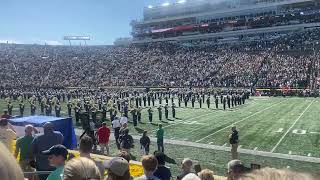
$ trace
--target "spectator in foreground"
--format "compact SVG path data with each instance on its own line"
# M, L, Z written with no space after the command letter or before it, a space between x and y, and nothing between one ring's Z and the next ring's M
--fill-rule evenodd
M228 180L237 180L241 175L245 173L246 169L240 160L232 160L228 162L228 176L227 174Z
M150 139L147 135L147 131L144 131L142 137L140 139L140 145L141 151L143 155L148 155L149 153Z
M191 173L192 167L193 164L191 159L187 158L186 158L182 161L182 165L181 169L182 167L182 172L181 174L177 176L177 180L179 180L183 179L183 177L190 173Z
M93 146L93 142L92 139L88 136L83 136L80 141L79 149L80 155L80 157L85 157L94 161L100 172L102 178L104 174L104 172L105 170L101 161L96 161L93 159L92 159L90 154L92 150Z
M31 145L34 138L33 133L32 135L33 131L36 135L38 132L38 130L34 127L31 125L26 125L25 128L25 136L18 138L16 143L15 156L17 158L20 152L19 164L23 171L29 172L33 172L34 170L29 164L29 163L32 159L31 154ZM31 177L33 176L29 176L29 179L33 178Z
M130 162L131 158L130 154L125 151L120 151L120 153L116 156L121 157L128 161L128 164Z
M48 122L46 123L45 123L43 127L44 128L44 132L45 133L36 135L32 143L32 153L34 158L35 156L36 164L35 162L36 170L39 171L51 171L55 169L53 167L49 165L48 159L48 155L41 154L43 150L44 151L50 148L55 145L62 144L63 142L63 136L60 132L54 131L54 127L52 123ZM46 179L48 175L39 175L39 179L41 180L45 180Z
M106 179L107 180L130 180L132 179L130 175L129 168L129 164L127 160L123 158L119 157L116 157L108 161L105 161L104 163L105 167L108 171L108 175Z
M63 173L65 162L67 158L68 154L68 151L66 147L62 145L56 145L54 146L53 146L49 149L45 151L42 152L43 154L48 156L49 164L51 166L55 167L56 169L52 172L50 174L47 178L47 180L60 180L61 178L61 174Z
M161 180L158 177L154 176L154 173L157 167L158 163L157 159L152 155L146 155L148 156L143 156L141 160L144 171L144 175L140 177L134 179L139 180Z
M24 180L24 178L23 173L16 160L8 150L3 143L0 142L0 176L1 180Z
M13 127L8 121L7 119L1 119L0 122L0 142L1 142L7 147L10 152L14 151L12 150L13 140L16 139L16 134Z
M106 122L103 122L101 127L99 128L97 132L98 140L99 145L101 149L101 154L104 154L105 147L107 151L107 156L109 156L109 147L108 142L109 144L110 131L109 126L108 128Z
M190 173L188 174L181 179L183 180L200 180L200 179L197 175L193 173Z
M266 168L255 170L249 173L242 175L237 179L240 180L314 180L310 175L301 173L294 172L287 169L282 170L273 168L268 168L269 167Z
M201 180L214 180L214 175L213 171L212 171L208 169L206 169L202 170L199 174L198 172L198 175Z
M102 176L101 175L99 170L95 163L95 162L90 159L83 157L78 157L80 158L75 158L71 160L65 165L62 177L62 180L90 180L88 179L96 180L100 180Z
M157 152L156 151L155 156L158 162L158 165L156 171L154 172L154 176L155 176L162 180L170 180L172 176L171 172L169 168L170 167L165 166L165 154L161 152Z

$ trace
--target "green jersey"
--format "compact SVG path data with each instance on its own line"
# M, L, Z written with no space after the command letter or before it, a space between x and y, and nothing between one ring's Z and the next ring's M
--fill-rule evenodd
M60 166L56 168L57 169L50 173L50 174L47 178L47 180L61 180L61 174L63 173L64 167L65 166Z
M158 129L156 133L157 140L163 140L164 132L164 130L162 129Z
M17 141L16 144L16 148L20 150L20 161L22 160L26 160L30 159L31 151L31 144L34 138L33 136L22 136L24 137L20 137Z

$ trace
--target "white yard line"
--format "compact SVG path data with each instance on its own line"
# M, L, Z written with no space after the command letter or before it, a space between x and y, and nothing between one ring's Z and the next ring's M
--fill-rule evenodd
M233 126L234 125L239 123L253 116L255 116L255 115L265 111L266 110L271 108L276 105L277 105L285 101L287 100L285 100L283 101L281 101L272 105L257 112L238 121L234 122L227 126L219 130L204 137L196 141L197 142L199 142L217 133Z
M303 115L308 109L312 104L314 101L314 99L304 110L294 122L289 128L286 132L280 139L277 143L272 149L270 152L274 152L276 149L278 147L285 137L292 129L295 125L300 119Z
M188 119L184 119L189 121L191 120L196 119L197 119L201 117L211 115L209 114L217 113L215 112L212 112L205 114L195 117ZM166 128L177 125L184 123L182 122L178 123L176 123L165 126L162 127L165 128ZM153 132L157 131L157 129L156 129L151 132Z

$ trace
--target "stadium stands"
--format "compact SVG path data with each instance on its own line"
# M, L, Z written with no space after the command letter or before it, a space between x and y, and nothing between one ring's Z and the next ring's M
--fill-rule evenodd
M303 88L319 86L319 56L317 52L319 47L319 28L293 33L289 33L285 35L260 37L260 41L251 41L247 39L236 43L213 44L202 42L188 42L192 44L188 46L181 43L174 43L166 42L125 46L95 46L79 47L1 44L0 60L3 65L0 74L0 86L4 88L37 87L53 87L57 88L72 87L96 87L125 85L130 86L162 86L185 87L191 86L196 87L278 87L296 87Z

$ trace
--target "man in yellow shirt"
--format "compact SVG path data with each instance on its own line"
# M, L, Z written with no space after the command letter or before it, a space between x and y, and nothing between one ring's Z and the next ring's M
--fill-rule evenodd
M9 123L7 119L1 119L0 122L0 140L12 153L12 148L13 140L15 140L17 135L16 136L15 130L14 130L12 125Z

